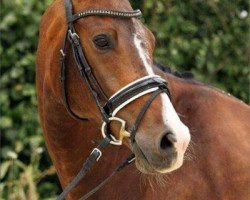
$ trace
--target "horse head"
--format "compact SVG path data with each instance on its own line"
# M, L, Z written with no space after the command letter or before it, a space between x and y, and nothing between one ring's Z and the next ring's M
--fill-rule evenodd
M111 96L121 89L146 77L154 77L156 74L153 64L153 54L155 43L155 39L153 35L142 23L137 17L122 17L107 15L88 15L82 11L100 10L117 11L132 13L133 11L128 0L120 1L111 0L99 1L87 0L85 1L73 1L73 9L74 13L79 13L79 19L73 22L75 34L67 30L65 12L60 2L55 5L56 6L49 8L55 12L49 12L44 16L43 20L52 20L48 24L44 23L42 29L46 29L45 34L49 34L50 40L48 44L48 48L56 48L58 52L47 59L56 64L53 66L59 66L59 50L63 45L65 34L67 32L66 41L70 36L73 41L77 37L81 43L83 52L97 85L103 93L96 95L104 97L100 100L101 107L105 102L105 98L110 99ZM188 128L181 122L171 102L170 95L162 92L154 98L141 119L133 141L128 138L124 139L124 144L133 151L136 157L136 165L139 170L145 173L164 173L172 171L178 168L182 165L185 152L190 140L190 136ZM96 127L101 127L103 122L94 96L90 93L90 88L79 72L79 67L76 63L76 59L70 44L65 44L65 48L61 52L65 58L65 65L66 89L67 103L74 114L80 118L87 120ZM147 93L127 104L114 115L126 122L126 130L130 130L134 125L136 119L151 95L151 93ZM60 102L64 102L61 90L61 86L57 78L60 74L60 68L54 68L49 71L50 74L48 79L54 87L53 90ZM109 128L115 138L119 138L120 126L115 122L110 124ZM171 87L169 84L168 87L171 93ZM81 14L86 16L81 18ZM93 138L98 136L93 135Z

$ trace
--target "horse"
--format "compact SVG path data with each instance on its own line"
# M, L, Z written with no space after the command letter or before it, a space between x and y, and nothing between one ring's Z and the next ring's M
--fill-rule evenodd
M123 106L116 115L120 119L127 123L122 125L127 130L133 127L138 116L142 113L134 138L128 131L123 130L124 135L120 136L121 131L116 122L110 123L108 128L113 133L112 142L119 145L112 145L103 151L100 159L86 175L67 196L68 199L78 199L95 187L117 167L131 151L135 154L135 164L130 164L125 170L121 171L99 190L92 195L89 199L187 199L247 199L249 195L249 150L250 110L249 106L235 98L216 89L193 80L187 80L162 71L153 64L153 52L155 40L151 32L136 18L139 12L133 10L127 0L117 1L113 0L105 1L65 1L67 9L62 0L55 0L47 10L41 19L39 42L36 61L36 84L39 115L47 148L63 189L69 184L81 168L85 159L103 137L107 137L101 127L107 125L105 111L102 106L105 102L105 97L120 96L130 86L135 93L134 87L147 80L146 85L156 84L157 89L144 94L140 91L141 96ZM83 52L92 72L91 78L96 84L88 84L89 75L79 73L79 61L83 56L79 57L75 49L79 47L79 39L82 44ZM184 153L192 149L190 162L183 162L188 155ZM72 10L79 15L72 15L69 3L73 6ZM103 96L104 100L99 100L98 96ZM77 19L73 26L72 19ZM143 85L143 91L148 91ZM70 39L71 45L67 44ZM190 146L190 135L192 139Z

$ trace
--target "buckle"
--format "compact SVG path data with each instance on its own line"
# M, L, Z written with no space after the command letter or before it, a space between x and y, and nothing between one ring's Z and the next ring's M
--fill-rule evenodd
M80 44L79 40L80 38L76 32L74 32L73 34L71 30L68 31L69 36L69 40L75 44L75 45L79 45Z
M121 125L121 127L119 133L119 139L116 139L111 133L110 136L112 140L110 143L114 145L122 145L122 142L123 138L128 137L130 137L131 134L127 131L126 131L125 127L126 123L124 120L117 117L113 117L109 118L109 124L112 121L116 121L120 123ZM102 135L105 139L106 135L106 131L107 123L105 122L103 122L101 130L102 134Z
M91 153L91 154L95 152L97 152L99 155L96 160L97 162L99 160L102 155L102 153L98 148L94 148Z
M127 163L131 164L129 163L131 163L137 158L134 157L129 159L128 158Z
M64 58L66 55L63 50L64 49L60 49L61 56Z

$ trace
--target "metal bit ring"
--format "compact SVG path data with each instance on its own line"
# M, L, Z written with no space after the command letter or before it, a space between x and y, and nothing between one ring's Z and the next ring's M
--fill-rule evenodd
M116 117L113 117L109 118L109 120L110 122L115 121L119 122L121 125L121 127L119 133L119 139L116 139L111 133L110 136L112 140L110 143L114 145L122 145L122 142L123 138L128 137L130 137L130 133L127 131L126 131L125 127L126 123L123 119ZM103 122L101 130L102 134L103 137L105 138L107 134L106 135L106 131L107 123L105 122Z

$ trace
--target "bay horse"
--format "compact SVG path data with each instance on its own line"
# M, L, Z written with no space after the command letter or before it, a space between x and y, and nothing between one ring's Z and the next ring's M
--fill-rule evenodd
M194 81L185 80L164 72L153 65L154 36L137 18L139 11L133 11L127 0L117 1L113 0L93 1L68 1L56 0L43 15L40 28L40 36L36 62L36 80L39 114L46 144L59 178L61 184L64 189L77 174L87 156L102 138L100 127L107 124L103 107L106 96L108 104L112 98L126 93L129 87L135 93L135 87L143 86L136 99L134 94L120 104L127 103L114 115L126 122L125 130L130 130L141 111L146 108L140 120L134 137L127 131L123 130L124 135L120 138L119 126L115 123L110 123L108 128L113 134L113 142L121 146L109 146L103 153L102 157L68 195L67 199L78 199L96 186L118 166L131 151L135 154L135 165L131 164L124 170L120 172L109 182L88 199L213 199L247 199L249 195L249 155L250 107L244 103L213 88ZM192 134L193 152L193 159L183 165L184 156ZM80 73L82 64L90 66L91 74ZM165 184L158 184L159 177L167 177ZM151 91L145 85L156 85L157 90ZM79 15L72 15L72 10ZM112 109L110 118L114 117ZM82 54L78 48L83 48ZM146 106L151 97L152 101ZM98 98L103 95L104 100ZM152 99L152 93L156 95Z

